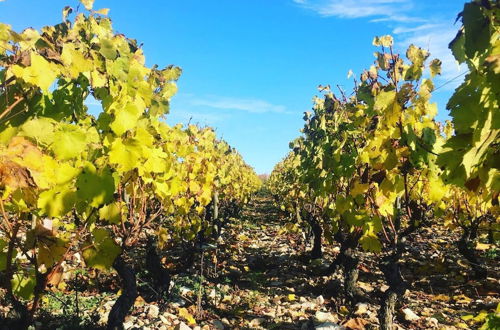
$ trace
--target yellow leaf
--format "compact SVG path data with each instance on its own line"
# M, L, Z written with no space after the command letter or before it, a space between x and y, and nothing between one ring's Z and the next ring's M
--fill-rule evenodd
M457 302L455 303L462 304L468 304L472 302L474 300L462 294L460 295L453 296L453 299Z
M355 182L353 187L350 192L351 196L355 196L365 194L369 187L369 184L364 184L357 182Z
M143 296L138 296L135 301L134 304L134 306L139 307L144 306L146 302L145 301L142 297Z
M436 301L441 301L446 302L450 301L450 297L446 295L442 294L438 294L440 295L433 296L431 299L431 300Z
M287 299L288 297L288 301L295 301L296 299L295 294L288 294Z
M107 16L109 12L109 8L104 8L94 11L94 13L106 16L106 14Z
M180 308L179 311L179 317L185 318L188 323L188 325L192 325L196 324L196 320L194 318L189 312L186 308Z
M31 53L31 65L28 67L22 67L18 65L14 65L12 68L12 73L16 76L22 78L26 82L30 83L39 87L45 92L47 92L49 88L56 78L59 72L58 67L56 64L47 61L44 57L37 54Z
M479 241L476 245L476 250L485 251L490 249L491 245L489 244L483 243L479 243Z
M84 6L87 10L92 10L93 5L94 1L95 0L80 0L80 1Z

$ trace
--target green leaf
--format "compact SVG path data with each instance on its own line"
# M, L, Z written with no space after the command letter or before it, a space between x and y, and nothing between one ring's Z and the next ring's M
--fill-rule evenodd
M63 186L56 186L49 190L44 191L39 195L38 204L38 208L41 210L42 214L51 217L61 217L65 215L71 211L74 206L76 202L76 193L71 186L65 185Z
M102 270L110 269L111 268L116 257L121 253L121 249L111 237L109 232L105 229L97 228L92 231L92 241L84 243L84 246L92 246L83 250L82 254L87 266Z
M450 43L448 47L452 52L453 55L458 63L462 63L466 60L465 53L464 45L465 43L465 38L463 32L463 30L458 30L457 34L453 40Z
M363 249L367 251L376 252L380 252L382 248L382 246L378 238L374 235L368 234L370 235L365 235L361 237L359 241Z
M112 40L110 39L101 39L100 46L100 52L105 58L109 60L113 60L117 58L118 53Z
M54 142L51 147L53 151L57 158L64 160L75 158L81 155L85 149L87 144L86 139L86 134L81 129L74 125L66 124L61 127L54 135Z
M53 143L55 134L54 131L55 120L45 117L40 117L38 118L29 120L22 125L21 131L23 135L35 139L39 143L47 146Z
M34 293L34 288L36 284L36 278L33 269L26 274L18 273L14 274L11 281L12 289L15 295L24 299L28 300L32 298Z
M464 47L466 56L470 58L473 58L477 56L481 56L490 46L490 38L491 34L489 26L489 18L483 15L483 9L478 4L472 3L466 3L463 12L463 22L465 33Z
M120 138L115 139L111 146L109 153L109 160L111 164L117 165L117 170L120 172L126 172L133 169L138 165L142 152L142 148L140 142L134 139L128 139L124 141Z
M18 65L13 65L12 70L13 74L28 83L30 83L41 88L43 92L48 92L49 88L52 84L58 75L59 69L57 65L53 63L49 62L43 57L35 53L31 53L31 65L27 67L22 67Z
M51 267L62 259L66 252L68 247L67 244L68 242L60 238L54 237L49 237L44 239L39 237L38 242L38 252L37 256L38 260L38 265L44 265L48 268Z
M6 269L7 261L7 251L8 242L2 239L0 239L0 271L2 271ZM15 249L14 248L12 256L12 260L14 260L16 258L17 254L17 250ZM4 251L5 249L5 253Z
M137 126L137 122L141 116L143 109L139 108L138 104L130 102L122 109L121 109L115 113L115 119L111 122L110 127L116 134L120 136L128 130L132 129Z
M66 68L70 71L73 78L78 78L79 74L85 72L90 72L93 68L93 64L91 60L86 58L83 54L82 50L77 50L74 44L65 44L62 51L61 58Z
M114 202L116 203L109 204L102 207L99 211L99 217L101 220L105 220L112 224L118 224L121 222L122 212L123 205L118 202Z
M83 169L77 179L76 184L78 197L84 200L88 201L89 205L93 207L98 207L101 205L108 203L113 199L113 195L115 191L115 184L111 169L106 167L98 171L93 164L88 162Z

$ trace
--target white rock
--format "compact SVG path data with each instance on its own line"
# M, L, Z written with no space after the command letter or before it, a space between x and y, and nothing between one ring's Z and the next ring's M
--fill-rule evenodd
M249 326L253 328L258 327L265 322L265 319L263 318L254 318L254 320L253 318L249 324Z
M168 312L164 312L163 315L165 317L171 319L177 319L177 316Z
M209 297L213 299L216 297L216 293L215 289L212 289L209 294Z
M318 296L316 299L316 303L319 305L323 305L325 301L322 295Z
M435 318L432 317L427 319L427 322L430 327L437 328L439 324L439 321Z
M159 317L163 324L168 325L170 325L170 321L163 315L160 315Z
M336 322L337 320L337 319L333 314L326 312L317 311L315 315L316 320L323 323L326 322Z
M182 286L179 288L179 292L183 295L188 295L192 290L186 287Z
M332 322L326 322L316 326L315 329L328 330L343 330L346 328L342 326Z
M304 310L312 309L316 309L317 305L315 303L309 302L305 301L307 302L302 303L301 306Z
M365 303L359 303L357 304L356 305L356 311L353 313L356 315L362 315L366 313L367 313L368 309L368 305Z
M125 330L128 329L132 328L134 325L135 324L134 320L130 320L128 321L123 323L123 327Z
M420 316L416 315L413 311L408 308L406 308L401 311L405 314L404 315L405 320L410 321L415 321L420 319Z
M159 314L159 307L156 305L150 305L148 309L148 313L147 314L148 318L154 319L158 318Z
M173 329L178 330L193 330L190 327L183 322L181 322Z

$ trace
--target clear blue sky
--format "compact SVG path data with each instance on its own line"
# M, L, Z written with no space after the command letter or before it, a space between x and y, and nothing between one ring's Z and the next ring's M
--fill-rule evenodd
M375 35L393 34L400 50L412 42L429 50L443 61L443 76L435 84L439 86L460 73L447 47L459 27L453 23L465 0L205 0L122 1L96 0L94 9L108 8L116 30L143 43L148 65L157 64L163 66L174 64L183 68L183 74L178 84L180 92L173 98L171 112L166 120L170 123L187 122L206 124L215 127L219 135L240 151L248 163L260 173L269 173L273 167L288 151L288 142L298 136L302 124L302 113L311 109L311 100L319 84L341 85L347 90L352 89L352 80L347 80L347 73L351 68L356 75L372 64L374 48L371 43ZM36 28L60 22L62 9L66 4L76 8L78 0L0 0L0 22L11 24L18 31L28 27ZM461 79L457 79L440 88L434 99L438 103L440 120L446 119L445 102Z

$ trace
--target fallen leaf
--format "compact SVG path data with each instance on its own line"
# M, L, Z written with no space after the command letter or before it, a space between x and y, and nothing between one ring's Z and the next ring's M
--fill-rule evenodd
M364 319L360 318L353 318L344 323L343 326L347 328L347 329L358 330L364 330L369 322Z
M196 321L192 315L193 314L190 314L186 308L179 308L178 313L179 317L181 317L185 319L188 323L189 325L193 325L196 324Z

